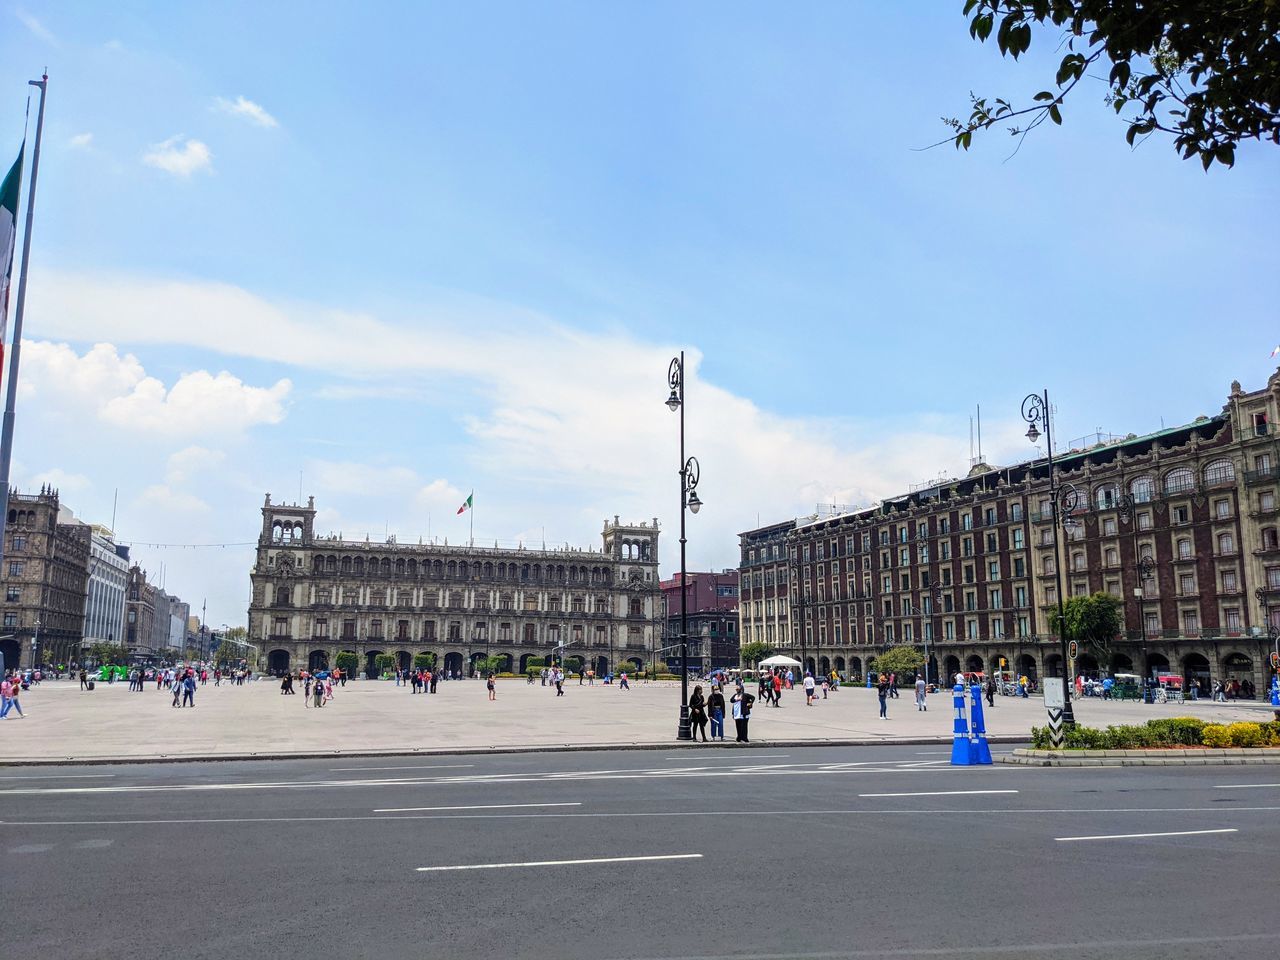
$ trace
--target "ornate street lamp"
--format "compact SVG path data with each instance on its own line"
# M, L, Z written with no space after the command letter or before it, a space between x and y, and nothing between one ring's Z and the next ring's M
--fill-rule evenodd
M679 411L680 476L680 536L681 618L680 644L681 650L681 699L677 738L683 740L692 740L688 701L688 643L687 620L686 545L686 509L697 515L702 504L696 490L700 477L700 467L695 457L685 457L685 377L684 354L682 350L680 355L671 361L668 374L670 393L665 405L673 412Z
M1057 631L1059 640L1064 685L1064 700L1063 723L1068 726L1074 725L1074 713L1069 692L1065 687L1069 682L1069 669L1068 646L1064 628L1065 614L1058 529L1059 523L1068 530L1077 524L1072 514L1079 505L1079 494L1071 484L1059 486L1054 463L1049 398L1046 390L1043 395L1031 394L1024 398L1021 409L1022 418L1029 424L1026 437L1034 445L1041 435L1041 425L1045 436L1050 485L1051 511L1053 515L1053 528L1054 566L1058 611Z

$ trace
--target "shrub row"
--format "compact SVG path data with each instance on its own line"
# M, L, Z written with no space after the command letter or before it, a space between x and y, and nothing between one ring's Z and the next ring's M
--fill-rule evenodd
M1093 749L1114 750L1171 747L1196 747L1223 748L1280 746L1280 721L1262 723L1241 722L1228 725L1208 724L1198 718L1178 717L1152 720L1143 725L1110 726L1105 729L1076 726L1064 731L1064 746L1068 749ZM1037 749L1051 748L1050 731L1047 727L1032 727L1032 744Z

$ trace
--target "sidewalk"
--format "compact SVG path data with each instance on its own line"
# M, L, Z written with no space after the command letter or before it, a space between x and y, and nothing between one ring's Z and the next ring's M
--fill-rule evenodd
M277 682L265 680L239 687L206 685L198 690L195 709L172 709L170 693L150 687L140 693L128 691L126 683L99 684L93 692L79 690L76 681L46 681L21 696L28 718L0 720L0 763L134 759L194 759L384 753L413 753L676 745L680 684L668 681L635 684L626 692L614 686L565 684L565 696L557 698L552 687L501 680L496 703L487 702L484 682L470 680L441 683L435 696L416 695L387 681L351 681L323 709L305 708L303 695L281 696ZM822 743L950 742L952 734L951 694L931 696L927 713L917 711L910 692L889 703L889 720L880 720L874 691L847 688L807 708L801 691L786 691L779 709L757 703L750 729L753 743ZM1087 699L1074 702L1078 722L1093 726L1140 722L1160 716L1192 715L1215 721L1271 718L1271 708L1264 703L1151 705ZM1033 726L1047 721L1041 700L997 697L996 706L985 712L990 737L1024 742Z

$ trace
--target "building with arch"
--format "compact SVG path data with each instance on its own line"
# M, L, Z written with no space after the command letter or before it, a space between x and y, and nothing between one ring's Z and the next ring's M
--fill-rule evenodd
M251 580L248 640L261 648L267 669L274 673L332 666L338 653L349 650L359 657L362 673L373 675L377 656L390 653L406 668L417 654L433 654L438 667L467 674L478 659L497 655L512 672L522 671L531 658L551 656L562 644L565 663L605 672L650 661L659 630L658 523L622 524L617 516L603 524L600 549L503 547L466 544L353 541L314 532L315 503L275 504L268 493L262 508L262 523Z
M774 524L740 534L740 641L762 640L806 660L810 668L856 673L874 668L874 656L892 643L928 644L932 678L965 670L1009 669L1035 677L1063 674L1058 639L1053 630L1059 570L1066 596L1110 592L1123 603L1125 630L1103 654L1117 671L1149 675L1169 671L1191 679L1247 679L1261 692L1270 682L1268 626L1280 627L1280 455L1275 424L1280 423L1280 374L1278 370L1263 389L1248 393L1235 381L1221 413L1147 435L1112 438L1054 455L1060 483L1072 485L1080 498L1055 552L1048 466L1043 458L1002 468L977 462L964 478L938 481L870 507ZM1098 651L1083 651L1077 669L1098 670ZM1139 577L1145 557L1153 576Z

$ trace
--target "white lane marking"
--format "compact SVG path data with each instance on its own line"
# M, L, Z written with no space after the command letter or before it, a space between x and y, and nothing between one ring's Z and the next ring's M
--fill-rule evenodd
M703 854L675 854L671 855L637 856L588 859L518 862L422 867L416 868L416 872L431 872L552 866L579 865L630 862L641 862L698 859L702 858Z
M40 853L49 851L53 848L54 844L26 844L11 849L11 853L17 854Z
M1235 814L1248 812L1279 813L1280 806L1232 807L1228 812L1219 807L1179 808L1081 808L931 809L883 808L774 810L600 812L415 814L398 817L367 815L343 816L161 819L119 820L0 821L0 827L27 827L227 824L232 823L316 823L411 820L532 819L590 819L688 817L760 817L829 816L833 815L900 816L951 814L972 815L1060 815L1194 813Z
M1224 829L1214 829L1168 832L1141 833L1137 834L1085 836L1067 837L1055 837L1055 841L1080 841L1162 837L1233 833L1238 832L1236 828L1226 828Z
M475 764L448 764L446 765L404 766L384 766L341 768L329 768L329 772L385 771L408 770L472 768Z
M771 758L786 758L791 756L788 754L750 754L749 760L740 760L736 761L739 765L756 759ZM681 756L670 756L662 758L668 761L680 760L681 761L689 761L690 757L686 754ZM730 757L714 756L707 759L720 760L730 760Z
M1007 790L976 790L954 791L915 792L893 793L876 793L858 794L862 798L882 798L903 797L936 796L980 795L993 794L1016 794L1020 791L1013 789Z
M530 808L559 807L571 807L582 806L581 802L553 802L549 803L503 804L458 806L412 807L404 808L378 808L373 810L374 813L423 812L430 811L477 810Z
M950 755L951 751L923 751L915 752L915 755L919 756L942 755Z
M1214 789L1238 789L1261 788L1280 788L1280 783L1272 784L1243 784L1215 785Z
M78 842L74 846L80 849L103 849L112 845L114 841L110 839L100 838L96 838Z
M101 774L91 775L24 775L0 776L0 780L28 780L51 779L84 779L113 778L118 775Z

